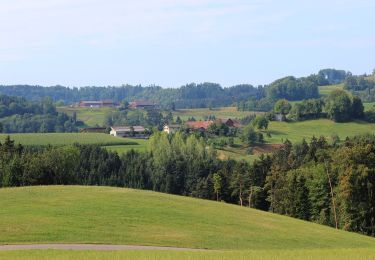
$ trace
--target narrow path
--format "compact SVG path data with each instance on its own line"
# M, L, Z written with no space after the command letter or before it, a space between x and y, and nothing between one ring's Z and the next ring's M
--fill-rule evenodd
M0 251L15 250L29 250L40 249L38 250L47 249L70 250L89 250L108 251L131 250L159 250L182 251L209 251L205 249L182 248L176 247L149 246L127 245L119 245L97 244L20 244L18 245L0 245Z

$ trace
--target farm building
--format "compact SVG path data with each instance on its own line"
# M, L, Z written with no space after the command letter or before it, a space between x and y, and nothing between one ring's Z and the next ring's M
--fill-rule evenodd
M226 119L219 119L215 121L215 123L224 124L228 126L229 127L233 127L237 128L241 126L241 123L237 120L228 118Z
M147 139L149 136L148 130L142 126L114 126L116 127L111 127L110 135L118 137L125 137L134 138Z
M136 109L157 109L159 107L158 104L155 103L150 101L134 101L129 103L129 108Z
M195 130L203 131L203 132L207 130L210 125L214 124L214 121L187 121L186 124L190 129Z
M169 125L165 125L163 128L163 131L169 134L177 132L180 128L180 125L170 124Z
M237 128L241 126L240 122L236 120L230 119L217 119L214 121L187 121L186 123L187 127L191 129L192 130L204 132L209 128L209 126L214 124L219 125L224 124L232 128Z
M80 107L93 108L110 107L114 107L119 105L111 100L101 100L99 101L80 101L78 105Z

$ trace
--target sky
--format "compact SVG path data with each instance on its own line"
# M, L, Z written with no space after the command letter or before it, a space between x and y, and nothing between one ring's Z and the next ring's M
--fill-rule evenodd
M21 84L50 86L54 85L75 86L102 86L127 84L158 85L165 87L178 87L187 83L215 82L225 87L246 83L256 85L269 83L278 78L290 75L305 76L315 73L324 68L347 69L354 74L371 73L375 66L375 0L316 0L312 1L290 0L108 0L0 0L0 85Z

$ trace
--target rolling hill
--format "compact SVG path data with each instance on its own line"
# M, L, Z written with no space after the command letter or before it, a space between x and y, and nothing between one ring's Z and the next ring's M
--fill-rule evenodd
M39 243L92 243L167 246L220 250L220 252L207 251L202 253L188 252L198 256L204 254L215 256L222 253L227 256L255 254L269 256L273 254L299 255L303 249L309 252L331 252L347 249L349 255L354 252L375 253L375 239L361 235L338 230L324 226L270 213L223 203L145 191L120 188L75 186L42 186L38 187L6 188L0 190L0 244ZM178 252L157 252L156 255L174 256ZM1 252L0 255L10 256L16 252ZM153 253L141 252L139 258L146 255ZM97 254L105 256L104 252L96 252ZM49 251L48 255L57 251ZM64 254L74 254L66 251Z

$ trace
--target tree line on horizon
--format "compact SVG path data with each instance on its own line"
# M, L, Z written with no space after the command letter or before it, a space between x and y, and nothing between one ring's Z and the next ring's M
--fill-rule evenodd
M22 85L4 86L0 86L0 94L22 97L36 101L44 97L50 97L53 101L68 105L84 100L101 100L110 99L117 102L128 102L140 99L150 100L159 103L163 109L198 108L206 108L236 105L242 102L252 102L252 105L247 105L241 109L245 110L250 107L253 110L268 111L272 102L279 99L298 100L317 98L319 97L319 86L343 83L347 78L353 75L349 72L332 69L324 69L315 74L305 77L298 78L290 76L276 80L270 84L256 87L250 84L242 84L224 88L219 84L206 82L199 84L192 83L176 88L163 88L159 86L153 86L143 87L140 85L133 86L129 85L101 87L94 86L76 87L71 88L62 86L53 86L49 87Z

